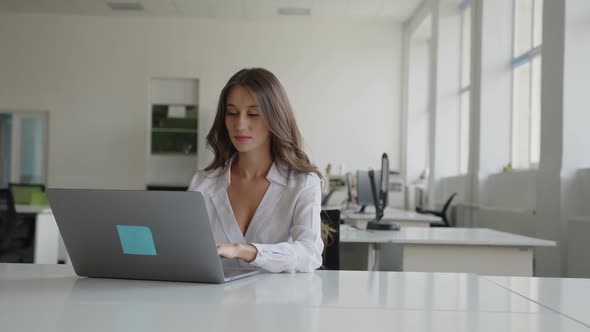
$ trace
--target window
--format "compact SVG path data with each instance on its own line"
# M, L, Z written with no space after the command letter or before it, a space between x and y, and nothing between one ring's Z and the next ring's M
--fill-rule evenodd
M469 150L470 124L470 82L471 48L471 14L470 1L464 1L460 7L461 13L461 38L460 69L459 116L459 134L458 138L459 144L459 174L465 174L468 172Z
M0 187L6 187L9 182L22 183L31 183L38 184L45 183L46 179L47 160L46 156L47 146L48 117L47 112L39 111L14 111L0 113Z
M540 155L540 135L541 117L540 106L541 72L542 14L543 0L514 0L514 30L513 57L511 62L513 82L512 115L512 167L517 168L533 168L538 166Z

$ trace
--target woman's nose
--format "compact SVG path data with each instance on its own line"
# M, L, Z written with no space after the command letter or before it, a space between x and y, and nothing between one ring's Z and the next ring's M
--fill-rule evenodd
M247 126L247 117L243 115L240 114L237 118L236 120L235 127L238 130L242 130L246 128Z

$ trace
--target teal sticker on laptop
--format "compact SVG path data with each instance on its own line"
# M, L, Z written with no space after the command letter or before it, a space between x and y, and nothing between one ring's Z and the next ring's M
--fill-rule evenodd
M117 225L117 229L124 255L137 255L156 256L157 254L151 230L149 227L145 226Z

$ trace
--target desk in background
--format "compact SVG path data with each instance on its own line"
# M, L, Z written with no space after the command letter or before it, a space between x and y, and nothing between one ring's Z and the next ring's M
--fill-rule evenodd
M373 270L416 271L425 272L465 272L483 275L533 276L533 248L541 246L556 246L555 242L487 229L471 228L418 228L412 227L394 231L361 230L345 225L341 225L340 242L341 267L347 270L347 264L359 260L359 255L366 257L367 268ZM386 254L381 254L383 250L387 250Z
M345 332L349 331L476 332L486 331L563 332L589 332L587 326L477 276L468 274L334 271L317 271L313 273L287 274L262 274L221 285L108 279L78 278L68 265L0 264L0 301L2 328L7 331L69 332L74 331L190 331L268 331Z
M35 231L34 246L33 263L42 264L55 264L61 261L68 262L69 260L58 228L55 219L49 206L21 205L15 205L16 212L20 214L30 214L35 215Z
M15 209L16 213L21 214L36 214L41 212L50 211L50 207L47 205L17 205L19 204L15 205Z
M430 227L430 223L442 223L441 218L433 215L426 214L422 214L410 211L387 207L384 212L382 222L387 223L395 223L399 224L401 228L412 227ZM342 218L345 223L362 229L366 228L367 223L375 218L375 213L374 208L367 207L366 212L360 213L354 210L342 210Z

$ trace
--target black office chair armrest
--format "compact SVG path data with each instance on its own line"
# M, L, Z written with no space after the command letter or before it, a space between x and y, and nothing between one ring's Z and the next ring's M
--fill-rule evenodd
M440 223L430 223L431 227L449 227L451 226L447 218L447 212L450 206L451 202L457 194L458 193L453 193L447 200L444 205L441 211L425 210L422 209L418 207L416 207L416 212L424 214L429 214L437 216L441 218L442 220L442 224Z
M417 208L416 207L416 212L423 214L430 214L441 217L442 215L441 211L425 210Z

